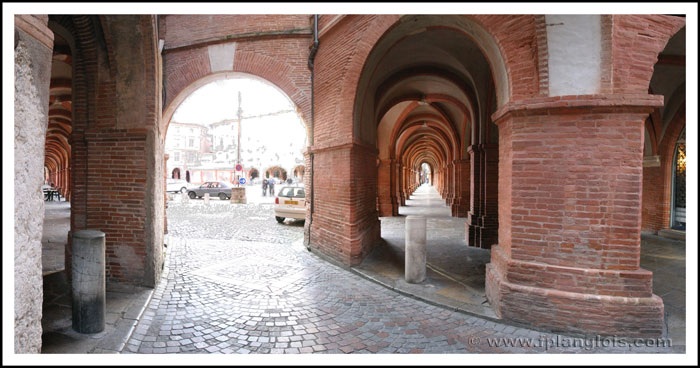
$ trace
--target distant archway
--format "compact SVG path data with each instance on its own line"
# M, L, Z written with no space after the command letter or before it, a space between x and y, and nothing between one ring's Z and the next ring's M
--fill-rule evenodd
M270 177L278 178L282 180L286 180L287 178L287 171L281 167L279 166L274 166L267 169L265 174L266 178L272 178Z
M305 169L304 165L297 165L293 170L293 176L296 178L300 180L303 180Z

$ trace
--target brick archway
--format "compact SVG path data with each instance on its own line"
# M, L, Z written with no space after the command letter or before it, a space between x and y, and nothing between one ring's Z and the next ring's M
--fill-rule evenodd
M533 59L535 32L534 16L404 16L386 15L374 16L345 15L341 16L322 16L320 20L320 47L317 54L316 81L331 80L336 82L316 84L316 115L314 145L309 151L320 170L316 170L314 200L325 204L317 210L319 221L310 221L309 237L314 248L347 264L358 264L372 248L379 237L378 205L383 214L393 213L409 186L404 186L409 175L401 162L394 161L382 151L387 149L377 142L378 133L390 137L392 131L381 133L377 127L384 115L401 114L400 110L412 102L420 105L413 114L435 115L425 120L440 120L439 116L447 114L455 132L449 140L456 154L440 159L435 155L434 181L442 186L443 194L449 201L455 215L465 216L469 208L469 169L468 145L472 144L472 128L490 121L488 94L495 94L493 107L500 106L514 98L539 93L537 60ZM478 96L469 86L471 79L460 70L456 74L454 68L436 68L425 59L434 53L417 53L418 59L408 58L414 64L398 65L380 79L376 73L387 73L377 66L398 43L415 35L433 32L450 33L469 41L474 46L465 54L480 54L479 67L496 82L492 90L485 87ZM425 77L440 84L440 90L424 92L423 96L392 92L406 79L415 76L408 83L419 87ZM341 219L336 218L330 208L339 208L349 215ZM349 194L351 198L342 200L335 195L339 191ZM362 178L348 183L341 178ZM333 176L331 168L344 174ZM382 98L375 96L374 91L381 91ZM421 111L429 105L434 111ZM382 85L369 86L372 80ZM391 106L401 106L394 112ZM366 163L377 162L377 166Z
M287 179L287 171L281 167L279 166L273 166L266 169L264 174L264 178L277 178L283 180L283 181Z

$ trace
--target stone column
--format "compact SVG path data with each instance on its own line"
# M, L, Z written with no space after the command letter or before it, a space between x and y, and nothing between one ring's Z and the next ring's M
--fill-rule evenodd
M81 230L75 232L72 237L72 324L74 330L81 333L97 333L103 331L105 327L106 306L105 263L105 233L95 230Z
M405 248L405 280L410 283L420 283L425 280L426 272L426 218L422 216L407 216L405 223L405 237L406 241Z
M41 248L42 228L44 213L44 203L41 188L44 178L45 139L48 120L49 92L53 43L53 32L47 28L48 15L14 15L14 84L14 229L15 233L14 254L14 352L18 354L23 353L40 353L42 329L41 325L43 293Z
M501 318L552 330L591 335L644 336L661 336L664 324L663 301L652 293L652 273L640 267L640 247L644 121L653 108L663 104L662 95L580 96L576 99L541 98L506 106L493 115L499 129L499 243L491 249L491 261L486 268L486 295L495 313Z

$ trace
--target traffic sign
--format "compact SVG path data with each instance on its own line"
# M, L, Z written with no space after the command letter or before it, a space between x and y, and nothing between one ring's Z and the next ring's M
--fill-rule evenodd
M239 181L240 184L243 185L246 183L246 179L244 178L240 178Z
M242 165L238 164L235 166L236 171L241 171L242 169Z

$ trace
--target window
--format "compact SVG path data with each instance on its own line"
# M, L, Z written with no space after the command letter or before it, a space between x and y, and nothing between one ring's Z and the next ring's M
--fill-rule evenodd
M286 187L285 187L280 191L279 196L283 197L304 198L305 198L305 193L304 188Z
M189 139L189 145L187 146L191 147L194 147L194 140L191 136Z

